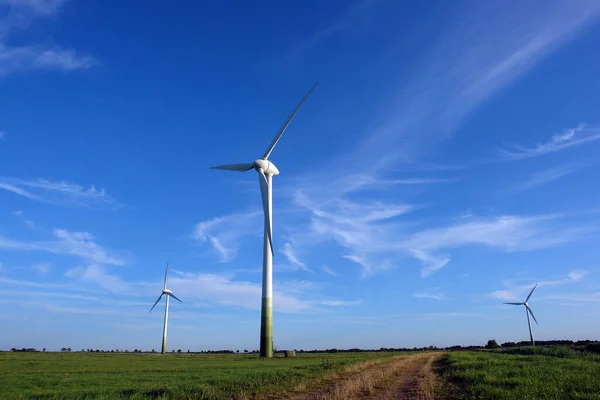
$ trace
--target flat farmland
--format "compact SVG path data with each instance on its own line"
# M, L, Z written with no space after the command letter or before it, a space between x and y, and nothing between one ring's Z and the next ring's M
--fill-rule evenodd
M12 399L145 399L149 398L172 399L234 399L257 398L285 398L289 392L306 390L319 383L322 378L342 372L352 366L371 361L377 363L386 361L399 353L349 353L327 354L302 354L294 358L261 359L256 355L227 355L111 353L13 353L0 353L0 398Z

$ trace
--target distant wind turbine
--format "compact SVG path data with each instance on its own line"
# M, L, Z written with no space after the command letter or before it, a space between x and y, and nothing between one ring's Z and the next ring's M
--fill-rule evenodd
M260 356L270 358L273 356L272 320L272 261L273 253L272 222L272 177L279 174L279 170L268 158L284 132L300 108L318 84L318 81L302 99L287 119L276 135L263 156L250 163L233 164L211 167L211 169L225 170L243 172L253 169L257 170L260 185L264 215L263 275L262 292L261 321Z
M161 294L157 300L152 307L150 311L151 312L157 304L158 304L162 297L166 295L166 300L165 311L163 332L162 347L161 353L164 354L166 353L167 331L168 318L169 302L169 297L173 297L176 301L183 302L175 296L172 291L166 288L167 279L167 275L169 264L167 264L165 272L163 289Z
M524 302L520 303L515 303L511 302L505 303L503 304L518 305L524 305L526 310L527 319L529 330L530 338L532 346L535 346L535 344L531 326L529 314L530 313L537 325L539 325L539 324L534 315L531 309L528 304L528 302L533 292L537 286L537 284L536 284L531 291Z

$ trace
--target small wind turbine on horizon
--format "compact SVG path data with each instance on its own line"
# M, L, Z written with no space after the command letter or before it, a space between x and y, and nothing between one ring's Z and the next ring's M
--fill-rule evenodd
M526 310L527 320L529 329L530 339L533 347L535 344L529 315L530 313L537 325L539 325L539 324L534 315L530 307L529 306L528 302L533 292L537 286L537 284L536 284L531 291L524 302L520 303L510 302L503 303L505 304L514 305L524 305Z
M302 99L287 119L276 135L263 156L250 163L231 164L211 167L211 169L225 170L241 172L245 172L254 169L257 171L261 192L264 217L263 273L261 316L260 356L269 358L273 357L272 319L272 259L273 255L272 220L272 177L278 175L279 171L275 165L268 159L282 135L300 108L318 84L318 81Z
M167 281L167 276L169 264L167 263L165 272L163 289L161 294L157 300L152 307L150 313L159 302L162 298L162 297L166 295L166 300L164 321L162 345L161 354L166 354L167 331L168 319L169 301L169 297L173 297L176 301L183 302L173 294L171 290L167 289L166 285Z

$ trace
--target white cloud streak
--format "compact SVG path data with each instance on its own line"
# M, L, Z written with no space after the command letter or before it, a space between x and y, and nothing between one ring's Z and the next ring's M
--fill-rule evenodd
M281 252L292 265L298 269L310 272L305 263L299 260L293 248L292 243L286 242L282 248Z
M115 265L120 266L126 263L124 259L110 253L94 241L94 236L87 232L72 232L62 229L56 229L52 232L56 240L26 242L14 240L0 236L0 249L19 251L38 251L64 255L70 255L92 263Z
M93 184L87 189L80 185L63 181L53 181L44 179L28 180L13 178L0 177L0 188L35 201L55 205L87 207L102 207L106 206L119 207L119 205L114 198L106 193L104 189L97 190Z
M295 236L299 245L316 246L333 240L345 250L342 257L361 266L364 276L400 265L403 259L410 257L422 262L421 275L426 277L449 264L451 260L450 253L453 249L468 246L484 246L507 252L518 252L549 248L578 240L595 231L593 226L579 226L567 220L564 215L515 216L508 215L491 218L470 217L451 225L417 230L414 222L409 223L400 218L418 207L412 205L350 202L334 200L325 205L317 206L309 201L303 195L295 199L303 207L311 211L312 217L307 233Z
M522 280L511 280L503 282L506 287L508 288L494 291L488 295L493 298L508 301L524 301L527 295L537 282L537 288L558 286L580 282L590 273L582 270L575 270L569 272L565 278L549 280L541 280L536 282L532 279L528 279L529 283L525 284L519 284Z
M239 245L240 238L250 235L254 235L258 236L262 229L262 212L251 212L247 213L239 213L215 218L196 224L191 237L201 243L209 243L212 248L220 256L220 261L224 263L232 261L236 257Z
M579 239L590 230L576 228L556 230L556 222L559 216L545 215L531 217L505 216L488 219L474 219L447 227L427 229L412 235L409 239L403 242L401 246L406 249L424 263L421 272L422 276L427 276L448 264L451 258L447 255L439 255L439 250L471 245L481 245L500 248L508 252L527 251L552 247Z
M0 0L0 6L8 6L10 9L6 17L0 20L0 78L15 72L35 70L56 70L66 72L82 69L87 69L97 65L97 60L89 55L79 55L75 50L56 47L48 48L35 44L16 46L9 46L7 38L14 32L23 30L30 26L33 21L39 18L49 18L58 14L66 0Z
M341 277L341 275L330 268L331 267L326 266L322 266L321 269L324 272L329 275L336 277Z
M421 292L413 293L412 297L419 298L429 299L440 300L448 300L448 298L443 294L445 293L440 292L438 287L436 287Z
M376 131L366 136L365 142L355 152L343 159L345 170L353 160L361 160L357 167L365 169L363 159L370 159L369 168L376 172L383 167L395 165L399 161L412 161L453 133L465 117L475 110L478 106L533 68L536 64L559 46L575 36L600 16L600 3L593 0L568 3L558 0L546 1L533 1L519 4L494 2L467 3L461 16L450 29L439 29L439 39L421 59L417 59L417 74L398 84L403 88L395 101L388 101L393 107L383 112L383 122Z
M560 134L555 135L547 142L538 144L534 147L524 147L521 145L515 145L510 149L501 149L500 152L504 159L513 160L519 160L536 157L553 153L573 147L596 141L600 139L600 129L590 128L583 124L575 128L566 129Z
M295 237L299 246L317 246L332 239L343 248L342 257L360 265L364 276L399 265L403 258L410 257L421 261L421 276L427 276L451 263L451 249L471 245L486 246L509 252L549 248L581 238L590 229L561 224L552 216L520 216L502 215L491 218L472 218L459 224L415 230L415 222L403 222L401 217L415 210L417 206L396 201L378 203L366 200L359 201L352 195L360 191L396 188L400 185L438 183L453 180L434 177L398 177L403 165L416 162L425 154L453 134L465 118L486 101L521 77L557 48L582 32L600 16L600 2L586 1L567 4L559 0L513 4L494 2L466 3L460 18L441 28L433 45L415 57L414 76L403 76L387 85L399 87L398 94L384 103L391 105L374 118L374 128L360 136L364 138L353 150L329 162L325 168L316 168L298 179L299 190L293 194L294 203L310 213L308 226L297 226ZM579 131L569 132L553 139L556 146L572 146L587 128L583 127ZM533 153L553 151L544 148Z
M514 187L514 191L523 191L544 185L578 171L588 165L580 163L578 164L571 164L558 166L533 174L530 178Z

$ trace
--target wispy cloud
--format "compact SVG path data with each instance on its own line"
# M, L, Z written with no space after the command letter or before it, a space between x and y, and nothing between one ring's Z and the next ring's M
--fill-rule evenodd
M40 202L55 205L90 207L101 207L105 206L120 207L115 199L106 193L104 189L97 190L93 184L87 190L80 185L63 181L54 181L42 179L30 180L0 177L0 188L18 195Z
M298 246L317 246L333 241L343 248L341 256L361 266L363 277L385 268L393 268L409 257L422 262L421 274L426 276L451 263L451 249L472 245L488 246L503 251L525 251L550 247L580 239L591 228L559 223L553 216L526 216L500 215L488 218L472 217L457 224L417 230L414 218L403 217L420 208L411 201L402 201L403 195L399 188L430 188L428 184L450 182L455 179L433 176L406 177L402 167L422 160L423 156L453 134L465 118L486 101L525 74L554 50L581 32L600 16L600 2L582 2L572 5L557 0L548 2L534 2L514 4L490 3L471 4L451 25L439 30L433 44L415 58L415 75L390 78L388 87L398 87L397 94L387 100L367 132L357 132L362 138L352 150L327 162L326 168L312 169L296 180L298 189L293 195L294 204L309 213L307 225L296 224ZM394 199L378 202L370 201L368 195L379 190L377 198ZM560 145L572 141L573 136L554 139ZM585 127L574 133L575 138L585 132ZM357 200L359 191L363 200Z
M298 269L300 269L306 271L311 271L307 268L306 264L299 260L293 248L293 247L292 243L288 242L286 242L283 247L281 251L281 252L292 265Z
M440 291L438 287L436 287L421 292L413 293L412 297L418 298L422 298L438 300L447 300L448 298L441 292Z
M341 275L330 268L331 267L326 266L322 266L321 269L324 272L329 275L336 277L341 277Z
M239 239L245 236L252 235L258 235L262 230L262 212L251 212L247 213L238 213L216 218L196 224L191 237L202 243L208 243L219 256L221 262L227 262L231 261L236 257L239 246Z
M125 260L118 256L112 254L94 241L94 236L87 232L73 232L62 229L56 229L52 232L56 240L23 242L0 236L0 249L19 251L37 251L48 252L54 254L70 255L92 263L114 265L125 265Z
M66 0L0 0L0 7L8 7L9 11L4 18L0 20L0 78L14 72L32 70L57 70L65 72L69 72L80 69L87 69L97 64L96 59L88 55L80 55L74 50L57 47L47 48L37 44L30 44L19 46L9 46L7 40L13 32L25 30L38 18L47 18L57 15Z
M346 171L353 165L364 170L367 166L371 172L381 171L381 168L416 159L453 133L464 119L481 104L533 68L536 64L559 46L575 36L600 16L600 3L589 1L572 4L556 0L547 2L495 3L483 2L469 5L450 29L440 29L438 39L422 57L415 60L419 68L414 76L398 78L398 86L402 88L395 99L388 101L390 108L382 111L383 118L377 129L365 135L365 140L354 152L340 160ZM370 159L369 164L365 166L364 159Z
M50 264L46 263L39 263L32 266L32 269L42 276L46 275L50 272L51 268Z
M95 264L87 266L79 266L75 268L67 270L65 273L65 277L78 279L83 282L95 284L105 290L112 293L126 294L130 295L136 291L132 290L132 285L125 282L119 277L113 274L109 274L103 266Z
M600 129L590 128L583 124L575 128L566 129L560 134L555 134L547 143L540 143L532 147L524 147L521 145L514 145L509 149L501 149L500 152L505 159L518 160L540 156L564 150L574 146L577 146L595 141L600 139Z
M308 235L303 231L304 237L296 236L300 244L307 243L314 245L333 240L343 247L346 251L343 257L361 266L364 276L370 275L375 271L392 267L390 261L386 256L391 252L397 252L397 245L387 246L392 237L396 238L398 233L392 234L394 228L398 230L398 222L393 223L397 218L418 209L415 205L403 204L385 203L377 201L353 201L337 198L318 205L298 190L295 197L295 203L311 213L310 225L307 229Z
M379 2L379 0L357 0L352 5L342 12L327 26L309 36L308 38L296 45L288 55L288 60L294 62L305 52L315 45L331 36L353 29L360 25L356 21L364 20L371 8Z
M67 0L0 0L0 6L5 5L13 7L13 12L31 12L37 15L50 15L54 14L60 10L60 9Z
M589 165L589 163L580 163L576 164L570 164L554 167L534 174L528 179L514 187L512 191L522 191L534 188L551 182L578 171L583 168Z
M549 248L585 238L596 229L591 225L581 224L561 215L515 216L508 215L488 218L470 217L449 225L423 229L419 229L414 221L409 223L401 217L417 207L405 205L387 205L356 202L349 205L347 201L340 203L336 201L319 207L302 197L300 204L313 213L308 227L296 236L299 245L318 246L333 240L345 250L341 257L360 265L364 276L368 276L378 271L393 268L409 257L422 262L421 275L425 277L451 263L451 250L466 246L485 246L508 252L518 252Z
M400 245L415 257L423 262L421 273L426 276L450 263L450 257L446 254L439 254L440 250L453 248L468 245L481 245L500 248L508 252L527 251L551 247L574 241L589 233L589 229L584 228L556 229L558 216L548 215L529 217L507 216L485 219L473 219L446 227L428 229L414 234Z
M12 213L15 218L21 221L31 229L35 230L37 228L35 223L29 219L25 218L22 211L18 210L17 210Z
M581 303L585 304L590 303L600 303L600 292L595 292L589 293L584 294L580 293L571 293L556 295L552 295L546 298L553 300L558 300L562 302L577 303Z
M590 273L582 270L575 270L568 273L566 277L558 279L544 280L540 280L536 281L532 279L521 279L504 281L503 283L507 289L497 290L489 294L490 297L502 300L511 301L524 301L527 295L536 283L539 288L557 286L580 282ZM520 282L527 281L528 283L524 284Z
M324 300L326 301L322 301L322 304L329 306L337 307L340 306L345 306L356 305L361 304L361 301L349 301L331 300Z
M246 281L236 281L222 275L210 274L181 273L177 276L170 278L170 285L173 291L186 298L192 298L218 305L247 309L259 310L262 289L260 284ZM312 282L304 281L290 281L286 282L277 282L274 286L274 307L276 311L288 313L315 312L320 310L320 306L330 306L353 305L353 301L346 302L342 300L322 299L323 296L313 292L315 287Z

